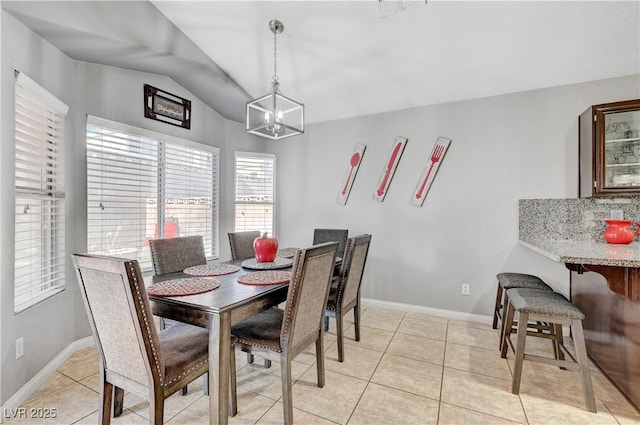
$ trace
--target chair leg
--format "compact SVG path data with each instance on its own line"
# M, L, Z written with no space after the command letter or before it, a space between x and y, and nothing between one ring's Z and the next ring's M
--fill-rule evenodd
M360 325L361 311L359 301L359 299L357 303L354 307L354 320L355 336L355 340L359 342L360 340Z
M252 364L254 362L254 358L253 354L249 353L247 353L247 362L248 364Z
M264 368L267 369L271 367L271 360L267 359L264 359Z
M324 345L322 332L320 331L318 339L316 341L316 357L317 371L318 387L323 388L325 384L324 354Z
M517 340L512 385L512 393L517 395L519 392L523 365L528 324L528 313L520 312L520 316L518 320L517 336Z
M203 394L206 396L210 395L209 394L209 385L208 372L203 375ZM235 357L233 357L233 361L235 362Z
M179 394L182 396L186 396L188 393L188 386L186 386L184 387L179 390Z
M565 360L564 352L562 351L561 347L564 343L563 338L563 330L561 324L552 324L554 332L555 337L553 341L554 347L554 354L556 355L556 359ZM562 370L566 370L567 368L561 367Z
M328 332L329 328L329 316L325 314L324 319L324 331L327 332Z
M502 320L501 324L501 328L500 341L502 341L505 337L505 333L507 330L506 324L505 326L506 320L505 320L507 313L507 309L509 302L508 296L506 292L504 294L504 298L502 306L501 319ZM509 329L509 333L513 324L513 318L512 316L512 321L510 326Z
M581 320L573 320L572 327L572 333L574 341L574 346L578 362L580 366L580 373L585 399L587 410L593 413L596 413L596 406L592 383L589 366L589 361L587 355L583 329Z
M492 328L497 329L498 320L498 316L500 311L502 300L502 296L503 290L502 286L498 283L497 291L494 309L493 320ZM503 315L502 320L504 320L504 316Z
M157 396L150 399L149 406L150 424L157 425L164 425L164 398L161 396Z
M338 352L338 356L339 362L344 362L344 346L343 323L343 317L341 312L337 310L336 315L336 330L337 338Z
M291 378L291 363L290 358L287 353L281 353L281 375L283 390L283 395L284 425L293 425L293 416Z
M101 425L110 425L111 413L111 406L113 401L113 397L114 387L111 383L107 382L103 376L102 380L104 380L102 387L102 403L100 407L100 421Z
M515 311L511 305L507 305L508 307L506 315L503 318L501 325L502 325L500 341L501 353L501 358L506 358L508 347L507 339L511 333Z
M117 417L121 415L122 415L123 411L124 399L124 390L121 388L114 386L113 412L113 417Z

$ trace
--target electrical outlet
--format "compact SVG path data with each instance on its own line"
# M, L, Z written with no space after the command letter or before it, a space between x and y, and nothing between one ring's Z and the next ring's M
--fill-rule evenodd
M462 295L469 295L470 293L470 285L468 284L462 284Z
M623 216L624 214L623 210L617 209L612 209L610 212L610 218L613 220L623 220Z
M23 337L20 337L20 338L16 340L15 351L16 349L16 360L20 358L24 355L24 344Z

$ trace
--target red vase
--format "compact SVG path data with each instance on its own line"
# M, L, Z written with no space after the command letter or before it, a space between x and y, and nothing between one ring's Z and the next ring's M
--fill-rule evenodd
M637 234L640 233L640 223L638 223L626 220L605 220L607 226L604 232L604 238L607 243L616 244L628 244L632 242ZM636 225L636 230L632 230L632 225Z
M276 238L271 238L267 237L267 233L265 233L260 237L256 238L253 243L254 253L255 251L255 257L258 262L272 262L275 260L278 248L278 242Z

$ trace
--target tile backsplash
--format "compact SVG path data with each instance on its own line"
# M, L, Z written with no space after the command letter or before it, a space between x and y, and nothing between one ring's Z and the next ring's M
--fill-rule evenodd
M624 198L591 198L557 199L527 199L519 200L519 239L524 241L545 239L604 242L603 235L606 224L604 220L612 218L612 210L614 217L622 211L624 220L640 221L640 197L626 197Z

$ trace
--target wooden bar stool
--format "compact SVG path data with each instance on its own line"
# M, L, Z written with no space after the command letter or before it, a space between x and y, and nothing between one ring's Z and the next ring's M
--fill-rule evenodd
M508 302L504 328L505 332L501 349L501 357L506 358L508 346L515 352L515 364L513 373L512 388L513 395L519 393L523 362L527 360L555 365L568 369L579 370L583 388L587 410L596 414L596 407L582 325L584 314L562 295L552 291L540 290L525 288L515 288L507 290ZM528 332L528 321L536 321L551 324L547 337L554 339L558 352L555 359L525 353L525 344L527 335L541 336L541 332L537 333ZM562 337L562 325L570 326L576 355L576 359L566 350ZM515 349L510 337L516 312L520 313L517 328L517 340ZM566 354L571 360L564 360L564 355L558 358L560 353Z
M502 342L504 335L504 325L503 320L506 310L508 300L505 293L508 289L517 288L527 288L552 291L552 288L546 284L543 280L536 276L528 274L518 273L500 273L496 275L498 283L493 318L493 329L497 329L498 323L501 325L500 346L502 346Z

